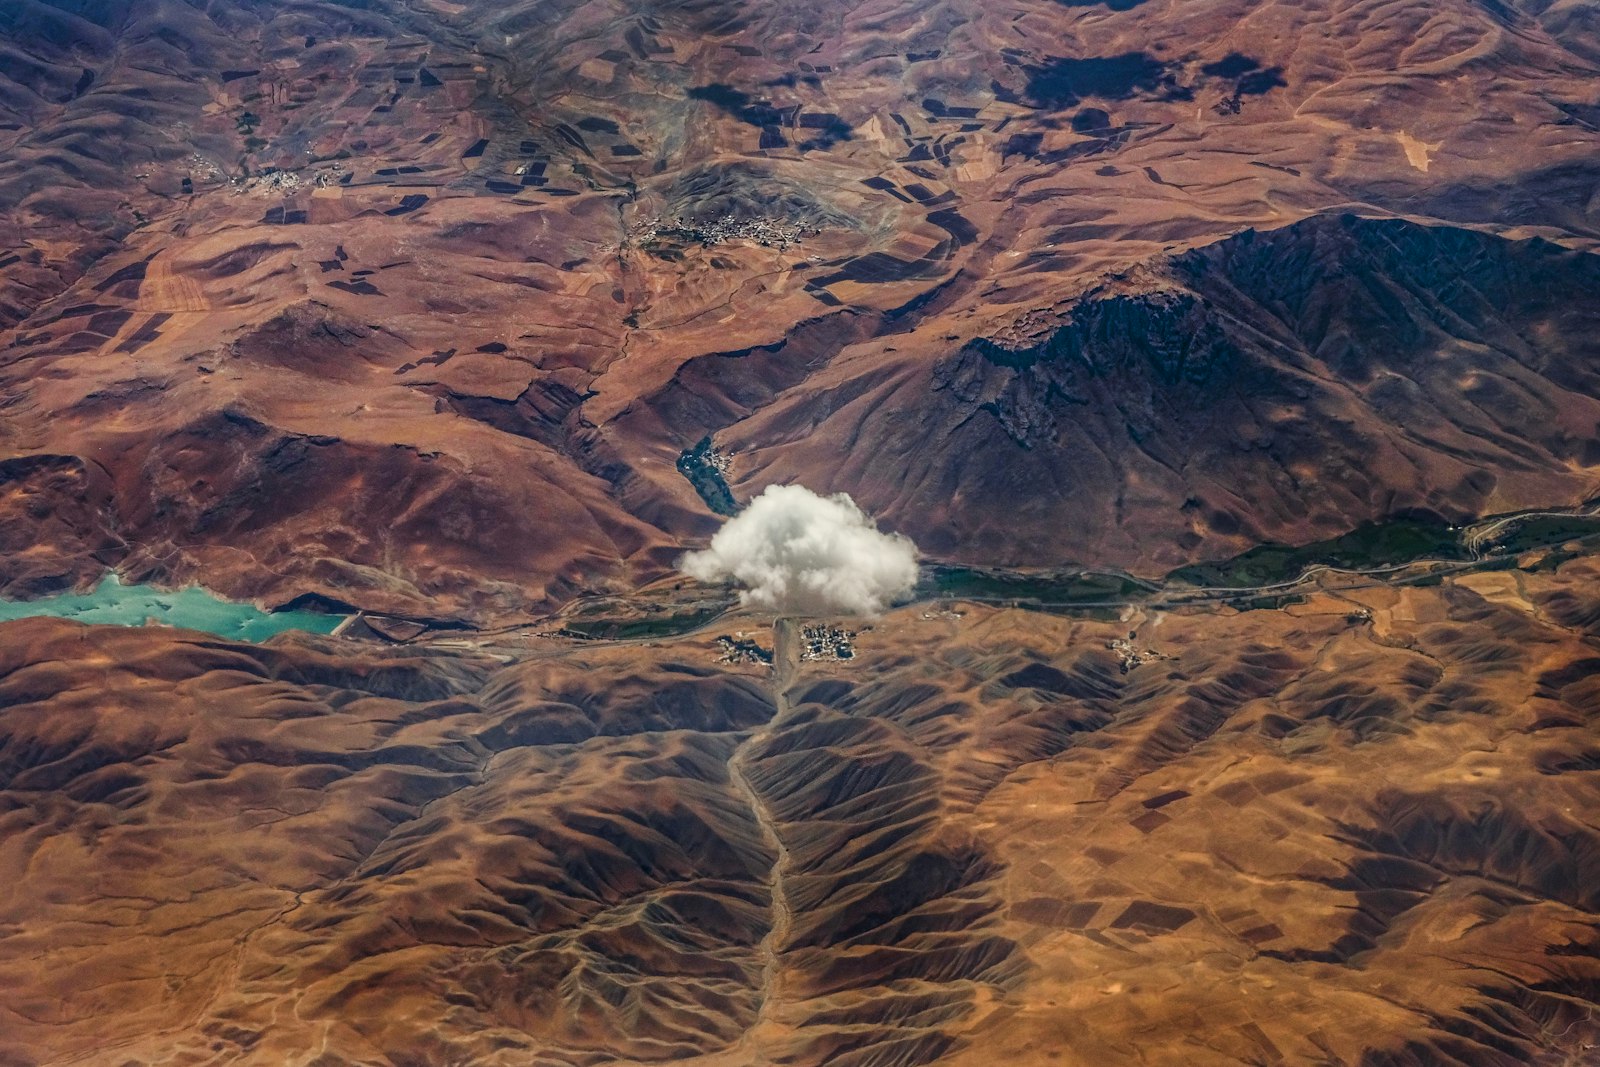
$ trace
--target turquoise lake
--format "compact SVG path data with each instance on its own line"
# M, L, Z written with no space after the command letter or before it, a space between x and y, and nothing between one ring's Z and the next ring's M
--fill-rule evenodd
M344 616L302 611L265 612L251 604L223 600L196 586L168 592L145 585L124 585L114 576L108 576L89 593L70 593L28 601L0 601L0 622L39 616L59 617L86 623L136 626L153 620L161 624L204 631L234 639L257 643L288 629L328 634L343 621Z

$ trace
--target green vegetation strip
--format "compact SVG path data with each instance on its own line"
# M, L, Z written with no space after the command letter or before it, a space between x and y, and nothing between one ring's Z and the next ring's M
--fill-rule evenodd
M564 635L587 640L640 640L661 639L685 635L703 627L726 613L730 605L714 605L690 612L654 617L573 619L565 623L559 632Z
M1348 570L1362 570L1404 565L1422 559L1457 561L1473 558L1460 542L1458 533L1442 522L1403 519L1388 522L1366 524L1340 537L1301 546L1265 544L1225 561L1193 564L1171 572L1165 581L1203 588L1254 588L1292 582L1313 566L1323 565Z
M1155 586L1127 576L1091 572L1045 575L1029 575L1003 571L936 565L925 569L915 593L916 600L943 598L1040 600L1055 603L1094 603L1126 598L1154 590Z
M1525 518L1510 517L1503 530L1476 555L1462 544L1463 531L1443 522L1409 518L1367 524L1339 537L1299 546L1265 544L1227 560L1199 563L1179 568L1157 583L1105 573L1037 574L947 566L926 566L915 599L963 599L1004 602L1054 612L1091 612L1132 603L1172 606L1222 602L1244 609L1279 608L1304 598L1292 588L1309 570L1324 567L1400 584L1433 586L1448 573L1514 568L1519 555L1538 549L1551 548L1558 559L1570 558L1558 545L1600 537L1600 515L1530 515ZM1412 565L1436 564L1443 569L1435 573L1394 574Z

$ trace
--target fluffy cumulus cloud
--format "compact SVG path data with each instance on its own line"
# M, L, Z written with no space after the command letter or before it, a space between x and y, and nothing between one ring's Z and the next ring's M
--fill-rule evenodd
M685 555L680 566L690 576L709 583L731 579L745 587L740 597L743 605L781 615L874 615L913 589L918 573L915 545L903 535L881 533L872 521L845 493L824 498L799 485L770 486L715 535L707 549Z

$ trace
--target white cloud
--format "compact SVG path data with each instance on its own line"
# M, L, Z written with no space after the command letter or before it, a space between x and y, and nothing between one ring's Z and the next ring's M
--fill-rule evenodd
M717 532L706 550L687 554L680 564L685 573L706 583L730 579L744 586L740 601L746 606L783 615L876 615L897 598L910 593L918 577L915 545L903 535L882 533L846 493L824 498L799 485L770 486Z

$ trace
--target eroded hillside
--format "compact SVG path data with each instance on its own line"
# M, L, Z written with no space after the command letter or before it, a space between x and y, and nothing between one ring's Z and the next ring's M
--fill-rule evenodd
M713 514L675 462L708 435L730 457L735 499L787 478L853 493L947 559L1162 568L1269 539L1313 538L1411 508L1453 517L1586 499L1597 491L1592 373L1596 27L1581 5L1116 2L726 4L253 0L63 4L18 0L0 23L8 59L0 105L0 366L8 539L32 547L0 577L19 596L86 582L108 564L137 579L202 582L230 595L280 603L308 594L410 616L483 622L542 613L584 591L623 592L667 573L679 549L710 531Z
M0 907L0 1055L16 1063L780 1063L799 1064L1050 1063L1570 1063L1596 1041L1596 717L1600 712L1595 563L1579 559L1407 588L1315 595L1283 611L1151 614L1098 623L977 607L899 610L858 636L854 660L727 667L710 636L660 643L548 648L509 665L481 656L284 635L265 646L236 645L181 632L36 621L0 625L3 798Z

